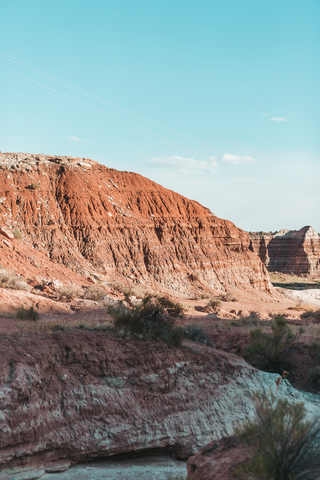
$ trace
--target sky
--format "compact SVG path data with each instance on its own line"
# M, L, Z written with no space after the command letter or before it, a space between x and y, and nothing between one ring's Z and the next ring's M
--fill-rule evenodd
M320 94L320 0L90 0L12 0L0 3L0 151L5 152L23 152L91 158L109 167L139 173L174 191L203 204L219 217L230 220L246 231L276 231L282 228L297 229L309 224L320 233L320 139L319 130Z

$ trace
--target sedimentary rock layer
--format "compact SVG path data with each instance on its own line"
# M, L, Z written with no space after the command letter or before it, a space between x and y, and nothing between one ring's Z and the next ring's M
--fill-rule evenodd
M118 338L114 332L96 332L79 330L74 332L56 331L50 334L31 334L19 337L0 338L0 469L32 465L62 464L67 460L76 461L118 454L166 449L185 459L213 439L217 440L233 433L234 425L255 412L254 392L275 389L275 375L257 371L236 356L187 341L188 348L175 349L165 344L136 339ZM286 382L282 383L278 394L305 402L309 414L319 415L320 403L318 397L297 392Z
M282 230L275 234L267 233L250 233L250 248L253 252L257 253L269 271L276 271L286 273L293 273L298 275L305 274L316 274L320 273L320 237L311 226L307 226L297 231Z
M129 278L133 281L162 286L186 293L191 287L200 288L204 287L222 291L230 288L257 288L264 291L270 291L270 285L266 271L259 259L249 249L249 235L227 220L221 220L200 204L168 190L138 174L110 169L88 159L25 154L0 154L0 227L21 232L23 238L19 241L40 252L55 264L61 264L86 278L93 272L100 272L110 279ZM0 235L6 242L4 253L15 243Z

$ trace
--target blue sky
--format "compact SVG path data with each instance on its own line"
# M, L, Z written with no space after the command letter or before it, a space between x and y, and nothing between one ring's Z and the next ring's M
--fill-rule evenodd
M230 220L243 229L273 231L282 228L297 229L310 224L320 233L320 137L319 133L320 33L320 4L318 0L223 0L216 1L134 0L76 0L14 0L0 5L2 24L0 34L0 150L89 157L113 168L137 172L210 208L216 215Z

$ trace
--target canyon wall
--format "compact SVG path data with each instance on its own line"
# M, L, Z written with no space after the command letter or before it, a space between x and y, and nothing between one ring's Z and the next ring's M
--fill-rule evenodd
M68 157L53 157L42 155L0 153L0 226L22 234L22 240L0 241L0 262L7 266L8 257L14 269L25 268L27 256L42 256L42 260L36 260L45 267L61 265L76 274L85 280L95 274L102 274L109 280L128 279L132 282L142 283L158 288L164 287L182 293L208 288L221 292L234 288L257 289L268 292L271 288L267 273L259 258L249 250L249 235L228 221L220 219L198 203L168 190L138 174L110 169L91 160ZM30 250L28 255L22 256L20 243Z
M269 271L274 271L286 273L293 273L297 275L306 274L304 275L320 274L320 237L311 226L306 226L298 231L280 230L277 234L265 233L250 233L250 249L258 255Z

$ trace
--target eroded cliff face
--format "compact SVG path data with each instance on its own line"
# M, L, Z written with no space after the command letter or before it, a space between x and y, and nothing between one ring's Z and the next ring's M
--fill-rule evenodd
M111 280L119 278L130 278L130 281L165 287L184 293L193 288L211 288L218 291L223 291L229 288L254 288L269 292L271 287L265 268L258 258L249 249L249 235L227 220L221 220L200 204L168 190L138 174L110 169L88 159L9 153L0 155L0 225L22 232L24 245L40 253L55 265L62 265L85 278L93 272L101 273ZM8 243L0 249L0 259L10 253L14 266L19 264L18 248L14 248Z
M307 226L297 231L282 230L273 235L268 233L258 234L254 233L250 234L250 248L253 252L257 253L269 271L276 271L286 273L293 273L299 275L303 274L307 275L320 274L320 236L311 226Z

